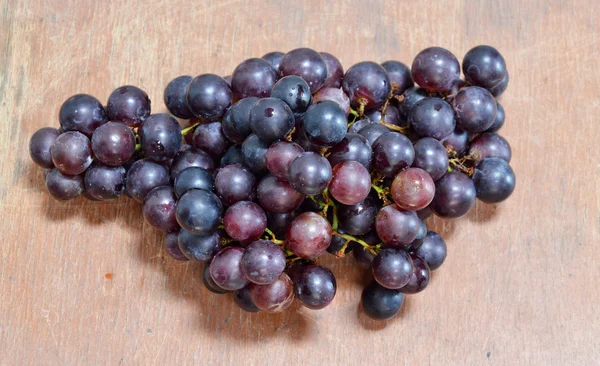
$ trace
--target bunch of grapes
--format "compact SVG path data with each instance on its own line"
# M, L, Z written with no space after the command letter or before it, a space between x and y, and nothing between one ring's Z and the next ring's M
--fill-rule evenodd
M410 68L399 61L361 62L344 71L338 59L331 54L301 47L284 54L277 51L241 62L229 77L208 74L176 77L165 89L163 101L171 114L152 114L149 95L135 86L121 86L111 93L106 106L93 96L80 93L66 100L59 112L60 129L42 128L31 137L30 154L35 163L45 168L46 188L58 200L70 200L82 195L91 200L112 200L124 194L141 203L145 221L166 233L165 249L175 260L204 262L203 283L216 294L232 293L237 306L248 312L280 312L290 306L295 299L310 309L322 309L333 301L337 287L334 274L317 260L325 252L340 258L351 252L359 265L371 271L373 279L363 291L361 301L365 314L374 319L389 319L399 312L406 294L415 294L427 288L431 271L438 269L446 259L447 247L441 236L428 230L424 220L432 214L445 218L465 216L477 198L486 203L498 203L510 196L515 187L515 176L509 164L512 151L507 141L496 133L504 125L504 109L495 99L505 91L509 78L503 56L491 46L476 46L466 54L461 65L452 52L435 46L418 53ZM186 121L185 129L175 117Z

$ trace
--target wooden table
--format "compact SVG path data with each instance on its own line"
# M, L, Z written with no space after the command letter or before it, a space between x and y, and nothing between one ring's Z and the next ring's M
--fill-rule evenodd
M600 363L599 319L600 233L600 4L596 1L436 1L419 4L411 1L265 1L124 1L4 0L0 6L0 246L0 365L45 364L160 364L308 364L312 365L363 364L485 364L588 365ZM135 84L149 92L155 112L164 111L161 92L170 79L181 74L218 73L226 76L242 60L272 51L307 46L336 54L347 68L357 61L397 59L409 63L419 50L432 45L445 46L461 58L468 49L479 44L492 44L504 53L512 78L507 92L501 99L508 117L502 132L514 148L512 165L518 177L517 189L509 201L494 207L478 203L467 217L454 221L430 220L430 225L447 239L450 257L424 293L409 297L400 316L383 324L370 321L358 310L359 294L368 276L356 268L352 258L324 260L338 277L339 291L333 305L319 312L296 307L280 315L251 315L238 310L230 297L213 295L202 286L200 265L183 264L166 257L161 245L164 236L144 223L139 204L125 198L100 204L80 199L66 203L54 201L44 190L42 170L30 161L26 147L33 132L44 125L57 126L57 111L65 98L80 91L105 99L117 85Z

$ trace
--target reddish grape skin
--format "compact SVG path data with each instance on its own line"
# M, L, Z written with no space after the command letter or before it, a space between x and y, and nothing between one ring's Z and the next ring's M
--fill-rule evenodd
M456 152L456 155L452 154L452 157L462 157L468 152L469 148L469 137L468 133L458 128L456 128L443 142L444 147L451 150Z
M51 154L51 149L60 133L57 129L49 127L45 127L36 131L30 139L29 148L30 157L36 164L44 168L50 169L54 167Z
M429 174L425 171L419 168L409 168L402 171L395 177L391 187L391 194L396 205L402 209L414 211L422 209L428 206L433 199L435 192L435 183Z
M364 136L354 133L348 133L341 141L329 150L328 159L332 167L344 161L356 161L360 163L369 171L371 167L372 151L371 146L368 141Z
M310 309L315 310L322 309L331 303L335 297L337 286L335 278L332 272L326 267L318 265L310 265L306 266L302 266L294 276L294 291L297 299L305 306Z
M412 241L414 241L419 230L420 225L420 221L415 212L402 210L393 205L388 205L381 209L377 215L376 222L376 232L383 242L385 247L400 248L409 246Z
M125 189L126 170L121 166L115 167L96 162L87 169L84 176L84 184L86 194L96 200L106 200L118 198Z
M332 179L329 185L329 193L339 202L346 205L353 205L357 204L365 199L371 190L371 179L368 171L361 163L354 161L345 161L338 164L333 168Z
M165 238L164 247L166 252L173 258L179 261L186 261L190 260L180 251L178 244L178 232L169 232L171 233L166 233Z
M175 208L177 199L173 190L170 186L159 186L150 191L144 200L142 212L145 220L153 227L169 232L179 231L179 227L175 215Z
M266 54L260 58L270 63L275 70L278 70L281 60L285 54L285 53L277 51L273 51Z
M70 131L62 134L56 138L55 142L51 148L51 154L53 163L63 174L72 175L77 175L82 173L93 163L91 144L90 140L82 133L74 131Z
M207 235L196 235L181 229L178 236L178 243L180 250L188 259L205 263L210 262L220 249L220 241L225 236L221 229Z
M391 90L391 85L386 70L381 66L373 62L366 61L355 64L347 70L343 78L342 87L344 91L349 97L353 108L358 109L362 104L366 110L374 109L383 105Z
M135 151L136 143L135 136L132 130L126 124L115 122L109 122L95 129L91 141L92 150L96 158L107 165L116 166L122 165L132 157Z
M250 284L251 298L258 309L271 313L276 313L281 312L288 308L292 303L294 299L293 283L287 274L283 273L275 282L267 285Z
M195 77L188 86L186 100L191 112L196 116L211 121L222 117L227 108L231 106L233 98L233 94L230 86L224 79L217 75L213 74L205 74Z
M236 304L241 309L247 312L254 313L260 312L260 308L259 310L254 303L251 298L251 290L249 285L241 289L232 292L233 299Z
M195 149L189 149L191 150L180 151L174 158L171 163L170 168L170 177L172 181L177 177L180 172L187 168L192 167L199 167L207 170L211 173L215 167L213 159L205 152L201 150Z
M331 242L332 238L332 230L329 222L319 215L312 212L305 212L294 219L286 231L286 248L298 256L307 259L313 259L324 253Z
M57 168L50 169L45 177L45 184L48 191L56 200L70 200L76 198L83 193L84 187L83 177L78 175L74 176L66 175L60 172Z
M280 141L271 145L267 151L265 159L268 170L276 177L281 180L287 181L288 179L287 174L289 166L294 159L302 154L304 151L301 146L293 142Z
M202 278L204 286L210 291L216 294L224 294L229 292L229 291L221 288L215 283L210 274L210 264L208 264L204 266L204 267L202 275Z
M436 182L436 192L433 200L430 206L436 215L445 218L457 218L466 214L474 204L476 199L476 190L472 180L467 176L460 172L454 171L446 174L441 179Z
M245 251L244 248L237 246L229 246L219 251L212 260L209 268L211 277L217 286L225 290L233 291L238 290L248 285L249 281L245 276L241 268L241 263L243 255Z
M261 237L267 226L267 218L265 213L261 207L255 203L247 201L241 201L234 204L228 208L223 218L224 229L231 238L242 243L250 243Z
M447 171L449 165L448 152L441 142L433 138L426 137L421 139L420 139L414 144L415 156L412 166L417 168L421 168L428 173L434 181L440 179Z
M452 104L456 117L456 126L470 133L479 133L484 131L491 127L496 117L496 101L490 92L483 88L475 86L464 88L453 98Z
M454 111L450 105L442 99L438 98L424 98L415 104L408 116L408 121L413 131L420 137L432 137L441 141L448 137L455 128L456 124L454 115Z
M311 95L322 87L327 77L327 64L321 55L317 52L309 48L297 48L286 53L282 59L279 66L279 74L281 78L290 75L295 75L300 77L306 81L310 88Z
M512 156L511 148L507 140L495 133L484 133L475 137L470 144L469 156L473 158L477 162L487 158L499 158L509 163Z
M429 205L426 207L417 211L417 216L422 220L424 220L431 216L433 213Z
M441 236L435 232L429 231L419 246L414 252L414 253L425 261L431 271L438 269L442 265L446 258L447 254L447 247L445 242Z
M507 69L505 61L502 55L493 47L485 45L479 45L469 50L463 58L462 69L468 82L473 85L480 86L484 88L489 89L496 87L503 81L507 74Z
M423 50L416 56L412 64L411 71L413 80L420 86L430 91L446 93L451 91L455 81L460 78L460 65L456 57L449 51L440 47L431 47Z
M120 122L132 127L139 127L144 120L151 114L151 102L146 92L134 86L126 85L118 88L113 91L109 97L106 109L109 121Z
M265 240L259 240L249 244L242 257L241 267L246 277L253 283L261 285L266 285L274 283L282 274L286 266L286 260L285 255L282 249L271 241Z
M409 88L414 86L414 82L412 78L410 68L403 63L398 61L389 60L382 63L381 65L386 71L390 80L393 89L392 91L394 95L400 95Z
M222 201L224 205L228 206L240 201L250 201L254 199L256 194L256 179L254 175L240 164L230 164L219 169L216 175L214 184L216 193Z
M348 115L350 112L350 100L348 96L344 92L344 91L338 88L323 87L313 95L313 103L317 103L321 101L329 101L337 103L342 110Z
M268 175L262 179L258 186L257 190L258 200L260 204L266 211L276 213L288 213L297 209L302 203L305 197L305 196L293 189L289 183L278 179L272 175Z
M410 166L413 162L415 154L413 146L409 139L405 136L396 132L389 132L378 137L373 144L373 157L372 161L374 169L379 172L385 177L393 177L401 170Z
M475 167L475 171L473 177L473 181L477 194L477 198L486 203L498 203L503 201L509 197L514 191L516 184L516 179L513 171L506 161L496 158L486 158L479 162Z
M414 268L412 260L409 254L405 250L394 248L384 248L374 258L372 266L373 278L381 285L390 289L399 289L405 286L410 281Z
M306 195L316 195L321 193L326 189L330 182L332 177L332 171L331 166L327 160L319 154L312 152L305 152L291 162L288 172L288 179L291 186L297 191Z
M323 84L322 88L334 88L338 89L341 87L344 74L343 66L339 60L333 55L329 53L325 52L320 52L320 54L324 60L326 65L327 75L325 82Z
M410 254L413 264L413 272L408 283L399 290L406 294L415 294L420 292L424 290L427 286L430 280L431 273L429 267L425 261L421 258L415 254Z
M163 96L164 103L170 113L175 116L182 119L190 119L194 118L194 114L190 110L187 104L186 96L188 87L193 79L193 76L183 75L170 81L164 91Z
M269 96L274 85L278 78L277 70L268 62L262 59L256 58L252 58L244 61L237 66L232 75L231 86L233 93L237 99L252 97L264 98Z
M153 188L169 184L169 175L168 170L165 166L147 159L139 159L128 169L126 177L126 189L129 196L139 202L143 202L146 196Z
M201 124L196 128L193 134L193 145L196 149L200 149L206 152L213 157L216 158L220 157L225 151L229 145L222 131L221 122L211 122L213 123Z
M174 158L179 151L182 145L182 141L181 128L177 120L169 114L161 113L151 115L143 122L138 130L139 134L141 147L143 152L146 157L156 161L165 161Z
M85 94L77 94L66 100L62 105L59 112L59 121L63 131L78 131L90 138L94 130L108 121L106 111L101 102L93 96Z
M404 294L398 290L390 289L383 287L377 281L373 281L365 287L361 296L361 306L365 315L374 320L386 320L394 317L398 313L404 302Z
M364 200L354 205L346 205L340 204L337 206L338 212L339 227L351 235L362 235L367 233L373 229L374 227L377 214L380 208L380 204L376 195L370 195ZM381 241L377 241L376 245Z

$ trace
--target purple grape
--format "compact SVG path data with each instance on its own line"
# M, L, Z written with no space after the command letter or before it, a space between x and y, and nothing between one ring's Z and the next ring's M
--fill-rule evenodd
M495 133L484 133L477 136L471 141L470 145L469 156L473 158L477 162L487 158L499 158L509 163L511 159L512 153L511 148L507 140Z
M225 151L229 145L227 140L222 131L222 127L221 122L214 122L200 125L195 129L193 136L193 145L196 149L200 149L206 152L213 157L220 157Z
M95 130L92 136L91 143L92 150L96 158L107 165L116 166L122 165L132 157L135 151L136 145L135 135L130 127L122 123L114 122L108 122Z
M505 120L505 112L501 104L497 102L496 103L496 116L493 123L492 124L485 132L496 132L501 129L504 124Z
M288 182L282 181L271 175L267 175L260 182L257 189L259 203L267 212L282 213L292 212L297 209L302 203L305 197L305 196L293 189Z
M116 167L107 165L100 163L94 163L85 172L84 180L85 192L90 196L97 200L108 200L117 198L122 194L125 189L126 170L121 166Z
M393 181L390 191L394 201L399 208L406 210L414 211L422 209L428 206L433 199L435 192L435 185L433 180L429 174L423 169L413 167L404 170L397 174Z
M320 52L320 54L324 60L326 65L327 76L323 84L323 88L334 88L338 89L341 87L344 74L343 67L341 63L336 57L329 53L325 52Z
M397 108L390 104L386 108L385 114L383 116L383 121L382 118L382 111L378 110L373 110L365 115L370 118L374 123L377 123L386 122L384 123L405 127L409 125L407 123L403 122L399 112Z
M220 249L220 242L223 235L219 230L207 235L196 235L181 229L178 235L178 245L181 251L188 259L206 263L212 260L212 259Z
M476 191L477 198L486 203L498 203L503 201L509 197L515 189L516 183L516 178L512 169L505 160L497 158L487 158L482 160L476 165L473 177L473 181Z
M143 202L146 196L153 188L169 184L169 176L168 169L163 165L152 161L148 159L141 159L134 163L127 172L126 179L126 189L129 196L139 202Z
M29 144L29 151L31 159L38 165L44 168L50 169L54 167L54 163L52 162L51 149L60 133L57 129L49 127L45 127L36 131L31 138Z
M427 207L417 211L417 213L418 217L422 220L424 220L431 216L433 213L433 212L430 207L430 206Z
M332 230L329 222L319 215L312 212L305 212L295 218L289 226L286 232L286 248L296 255L303 258L312 259L317 257L326 251L332 239Z
M279 141L270 146L265 157L267 168L274 176L281 180L287 181L288 179L287 175L290 164L295 158L301 155L304 151L301 146L295 143L291 142Z
M406 91L409 88L414 86L410 68L403 63L398 61L389 60L389 61L384 62L380 65L386 70L393 90L392 91L394 95L400 95Z
M204 266L202 278L203 282L203 283L208 290L216 294L224 294L230 291L223 289L218 286L212 278L210 274L210 265L208 264Z
M365 200L354 205L345 205L341 204L337 206L339 224L340 228L352 235L364 235L374 228L376 217L380 207L378 200L374 195L369 195ZM380 242L379 240L376 244Z
M265 285L251 284L250 287L252 301L258 309L271 313L275 313L280 312L288 308L292 303L294 298L293 283L287 274L283 273L278 280L271 284Z
M347 116L337 103L329 101L324 101L311 105L304 114L303 131L308 140L313 144L320 147L331 147L340 142L345 136L347 132Z
M388 132L377 138L373 144L373 156L372 163L375 170L379 172L385 177L393 177L401 170L410 166L413 162L415 154L413 146L409 139L405 136L396 132Z
M204 74L194 78L190 83L188 87L186 96L187 104L191 112L196 116L209 120L213 120L219 118L224 114L226 109L232 104L233 94L230 86L224 79L217 75L211 74Z
M431 47L423 50L416 56L412 64L411 72L413 80L420 86L428 90L436 92L447 93L451 91L455 81L460 78L460 64L454 55L449 51L443 48L437 47Z
M265 98L269 96L274 85L278 78L277 70L268 62L262 59L252 58L243 62L237 66L232 75L232 79L231 83L233 92L236 98L241 99L251 97Z
M413 252L425 261L431 271L438 269L442 265L446 258L447 254L447 247L445 242L441 236L435 232L429 231L418 248Z
M384 248L374 258L372 266L373 276L378 283L384 287L391 289L399 289L406 285L410 281L413 270L413 263L411 258L407 252L401 249L393 248Z
M454 112L451 106L446 102L439 98L425 98L416 103L409 113L408 120L413 131L420 137L432 137L439 140L443 140L453 132L456 124L454 117Z
M90 140L82 133L75 131L69 131L58 136L55 141L50 150L53 164L63 173L69 175L77 175L82 173L93 163L91 144Z
M333 197L339 202L346 205L354 205L363 201L368 195L371 189L371 180L369 172L363 165L355 161L345 161L336 165L332 171L332 179L329 185L329 191Z
M239 201L250 201L254 199L256 194L256 179L254 175L240 164L233 164L222 167L218 170L215 179L215 191L225 206L229 206Z
M207 235L215 231L220 223L221 219L222 205L217 196L211 192L201 189L192 189L181 196L177 202L175 212L177 221L183 229L197 235Z
M492 94L495 98L499 98L505 91L507 88L509 81L509 75L508 71L507 71L501 83L494 87L488 89Z
M294 189L302 194L311 196L322 193L328 186L332 178L332 169L328 161L322 156L316 153L310 152L305 152L291 162L288 172L288 176L289 182Z
M365 61L354 65L346 71L343 80L342 87L344 91L349 97L351 102L351 106L356 109L363 105L366 110L375 109L383 105L390 93L391 89L391 84L386 71L383 67L373 62Z
M505 61L502 55L493 47L485 45L479 45L468 51L463 60L462 65L462 69L468 82L473 85L489 89L496 87L503 81L507 73L507 69Z
M379 237L383 242L386 247L397 248L401 248L409 246L415 239L420 227L420 221L415 212L411 211L405 211L392 204L381 209L377 215L376 222L376 230Z
M392 318L398 313L404 302L404 294L398 290L385 288L375 281L373 281L366 286L361 295L361 305L364 312L369 318L376 320L384 320Z
M242 271L241 264L245 249L237 246L231 246L221 249L212 260L209 267L210 275L216 285L225 290L233 291L241 289L250 283Z
M476 196L476 190L472 180L464 174L456 171L447 173L440 179L436 183L436 192L433 200L431 204L431 208L436 215L445 218L457 218L466 214L471 208L475 202Z
M271 241L265 240L257 240L250 244L245 251L241 261L241 267L247 279L256 284L263 285L271 284L277 281L283 272L286 266L286 259L282 249Z
M227 139L236 144L242 144L244 141L252 132L250 124L250 111L252 107L260 98L250 97L238 101L229 108L228 109L222 119L222 130Z
M260 308L259 310L254 303L251 298L251 294L250 285L243 288L232 292L234 302L238 305L239 308L247 312L254 313L260 312Z
M310 265L306 266L302 266L294 276L294 291L297 299L305 306L310 309L317 310L322 309L331 303L335 296L337 287L336 280L332 272L326 267L318 265Z
M270 144L261 140L257 135L251 133L246 139L242 145L242 153L245 165L254 173L261 174L267 171L266 160L266 154Z
M142 210L145 220L153 227L169 232L179 231L179 225L175 217L175 208L177 199L173 190L170 186L161 186L155 188L148 193L143 203L143 210Z
M416 103L423 99L428 97L429 95L425 89L418 87L410 87L402 94L403 98L403 102L399 103L398 108L400 115L403 119L407 119L409 115L410 111Z
M456 152L456 155L450 155L456 157L462 157L468 152L469 148L469 137L468 133L458 128L456 128L443 142L444 147L452 151Z
M91 95L83 94L77 94L66 100L62 105L59 112L59 121L63 131L78 131L84 134L88 137L91 137L94 130L108 121L106 111L100 101Z
M250 243L259 239L267 227L267 218L265 213L261 207L255 203L248 201L240 201L229 207L225 213L223 220L224 229L231 238L242 243Z
M212 191L214 187L214 182L213 175L205 169L198 167L189 167L179 173L174 182L174 190L177 197L181 196L190 189L204 189L210 191Z
M275 51L265 54L260 58L264 60L271 64L272 67L276 70L278 70L282 58L283 58L285 54L286 53Z
M171 232L166 234L165 239L165 251L173 258L180 261L188 261L188 258L183 255L180 250L178 246L178 232Z
M142 151L146 157L156 161L165 161L173 158L180 150L182 144L181 127L175 118L168 114L161 113L151 115L144 121L139 129L139 134Z
M382 135L391 131L388 128L380 124L376 123L368 124L366 126L359 130L358 134L359 134L366 138L370 146L373 146L374 142Z
M120 122L132 127L139 127L144 120L151 114L151 102L146 92L134 86L126 85L118 88L113 91L109 97L106 109L108 116L108 120L115 122Z
M84 184L83 177L79 175L75 176L65 175L56 168L54 168L49 170L45 178L45 184L48 191L56 200L70 200L76 198L81 195L84 189Z
M429 267L425 261L421 258L414 254L410 254L413 264L413 272L408 283L399 290L406 294L415 294L420 292L424 290L427 286L430 280L430 276L431 276Z
M480 133L490 128L494 121L496 114L496 102L492 94L484 88L473 86L471 87L463 88L454 98L452 102L456 117L456 125L460 128L471 133Z
M237 145L231 145L227 150L222 156L220 161L220 165L223 166L231 164L243 164L243 158L241 146Z
M284 77L290 75L298 76L306 81L310 88L310 94L314 93L323 86L327 78L327 64L321 55L317 52L308 48L298 48L286 53L282 59L279 66L279 76Z
M275 84L269 97L278 99L285 102L290 108L293 113L301 113L305 111L310 104L312 99L309 86L301 77L293 75L286 76L278 80Z
M179 118L184 119L190 119L194 118L194 115L189 108L187 104L187 90L193 78L192 76L182 75L170 81L164 91L163 97L165 105L170 113Z
M379 124L368 117L364 116L364 117L355 121L348 129L348 133L354 133L358 134L360 130L370 124ZM380 127L384 127L386 126L382 126Z
M339 88L335 88L323 87L313 95L313 103L317 103L323 101L329 101L337 103L340 108L344 111L347 116L350 112L350 100L348 96Z
M329 151L328 159L331 165L334 166L344 161L356 161L363 165L367 170L371 169L372 150L368 141L364 136L354 133L348 133L339 143L332 147Z
M258 138L265 142L270 143L276 140L283 138L289 134L294 127L294 116L292 111L288 105L282 100L274 98L263 98L256 102L252 107L250 111L250 125L252 130Z
M195 149L190 150L180 151L174 158L171 163L170 168L170 178L174 181L178 174L185 169L191 167L199 167L207 170L211 173L215 167L213 159L205 152L201 150Z
M426 137L421 139L420 139L414 144L415 156L412 166L422 169L428 173L434 181L440 179L447 171L449 165L448 154L443 144L434 138Z

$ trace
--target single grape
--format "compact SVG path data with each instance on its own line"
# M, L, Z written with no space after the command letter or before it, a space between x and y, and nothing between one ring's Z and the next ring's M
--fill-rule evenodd
M284 237L286 229L293 220L297 215L297 211L292 211L294 212L281 213L267 212L267 218L268 228L278 237Z
M439 216L445 218L457 218L466 214L471 208L475 202L476 196L476 191L472 180L467 176L461 172L453 171L444 175L441 179L436 182L436 191L431 207L434 213Z
M463 60L462 65L462 69L468 82L473 85L489 89L496 87L503 81L507 73L506 63L502 55L493 47L485 45L481 45L475 47L468 51Z
M402 209L414 211L422 209L428 206L433 199L435 192L435 184L432 178L425 170L418 168L409 168L400 172L394 179L390 191L393 199L397 206Z
M90 140L82 133L75 131L69 131L58 136L55 141L50 150L53 164L63 173L69 175L77 175L82 173L93 163L91 144Z
M370 195L364 200L354 205L345 205L341 204L337 205L339 225L342 229L352 235L363 235L371 231L374 227L377 214L380 208L379 202L375 195Z
M148 159L141 159L134 163L127 172L126 179L126 189L129 196L139 202L143 202L146 196L153 188L169 184L169 173L167 168L163 165L152 161Z
M381 65L386 71L388 75L390 82L392 86L392 93L395 95L400 95L404 93L407 89L414 86L414 83L411 75L411 71L409 67L403 63L398 61L389 60L382 63Z
M101 102L93 96L85 94L77 94L66 100L62 105L59 112L59 121L63 131L78 131L84 134L88 137L91 137L94 130L108 121L107 114Z
M471 133L479 133L485 131L493 124L496 114L496 102L492 94L484 88L473 86L462 89L455 97L452 102L456 117L456 125L460 128Z
M243 158L241 146L237 145L231 145L227 150L222 156L220 161L220 165L223 166L231 164L243 164Z
M122 123L114 122L108 122L95 130L92 136L91 143L92 150L96 158L107 165L116 166L122 165L132 157L135 151L136 145L136 141L135 136L130 127Z
M297 209L302 203L305 197L304 195L294 190L289 183L278 179L271 175L266 175L260 182L257 189L259 203L267 212L282 213L292 212Z
M340 163L346 161L355 161L363 165L367 170L371 169L372 150L368 141L364 136L354 133L348 133L341 141L329 150L328 160L331 166L335 166Z
M159 186L150 191L144 200L142 212L146 221L153 227L169 232L179 231L179 225L175 217L175 209L177 198L173 190L170 186Z
M373 157L372 161L374 169L379 172L385 177L393 177L401 170L407 167L410 167L413 162L415 155L413 145L407 137L397 132L388 132L377 138L373 144Z
M314 93L323 86L327 78L327 64L321 55L317 52L308 48L298 48L286 53L282 59L279 66L279 76L284 77L290 75L295 75L300 77L306 81L310 88L310 94Z
M403 127L407 127L409 125L402 120L399 110L391 104L385 108L385 114L382 114L382 111L378 110L373 110L365 115L370 118L374 123L378 123L385 122L385 123L399 126Z
M231 84L233 93L237 99L252 97L264 98L269 96L274 85L278 78L278 72L270 63L262 59L255 58L251 58L240 63L233 72Z
M259 239L267 227L267 218L263 209L255 203L248 201L241 201L235 203L226 210L223 220L224 229L231 238L242 243L250 243Z
M54 163L52 162L51 149L60 133L57 129L49 127L45 127L36 131L31 138L29 144L29 151L31 159L38 165L44 168L50 169L54 167Z
M266 154L270 144L261 140L256 134L252 134L247 137L242 145L242 153L245 165L249 167L249 168L253 173L260 174L264 173L267 169L266 162Z
M190 83L188 87L186 96L187 104L191 112L196 116L209 120L213 120L219 118L224 114L226 109L232 104L233 94L230 86L224 79L217 75L211 74L204 74L194 78Z
M215 283L210 274L210 265L208 264L204 266L203 273L203 277L202 275L203 282L206 288L210 291L216 294L224 294L230 291L221 288Z
M181 196L177 202L176 209L176 219L182 228L196 235L208 235L216 230L221 220L222 204L216 195L211 192L201 189L192 189Z
M189 85L193 79L193 76L183 75L170 81L164 91L163 97L165 105L170 113L179 118L184 119L191 119L195 116L188 107L186 98Z
M496 116L493 123L492 124L485 132L496 132L501 129L504 124L505 120L505 112L501 104L497 102L496 103Z
M270 95L271 98L276 98L285 102L290 108L293 113L301 113L305 111L310 104L312 99L309 86L301 77L293 75L286 76L278 80L275 84Z
M183 255L178 246L178 232L170 232L166 234L164 247L166 252L173 258L180 261L188 261L188 258Z
M429 267L425 261L416 254L410 254L413 264L413 272L408 283L399 290L406 294L415 294L420 292L424 290L427 286L430 280L431 273Z
M433 138L427 137L420 139L414 144L415 156L412 166L417 168L421 168L429 174L434 181L440 179L447 171L449 165L448 154L443 144L439 141Z
M281 312L286 309L292 304L294 297L293 283L287 274L284 273L273 283L266 285L251 284L250 287L252 301L258 309L271 313Z
M349 97L353 108L358 109L362 104L366 110L375 109L383 105L390 93L391 89L391 84L386 70L381 66L373 62L367 61L355 64L347 70L343 78L342 87L344 91Z
M507 71L501 83L494 87L488 89L492 94L495 98L499 98L505 91L507 88L509 81L509 75L508 71Z
M253 283L261 285L266 285L271 284L277 281L283 272L286 266L286 259L282 249L271 241L265 240L257 240L250 244L246 249L242 257L241 266L242 270L247 278Z
M289 134L294 127L294 116L292 111L288 105L282 100L274 98L263 98L256 102L252 107L250 111L250 125L252 130L258 138L265 142L270 143L276 140L283 138Z
M214 187L214 182L213 175L205 169L198 167L189 167L180 172L175 179L174 186L174 190L177 197L181 197L186 192L191 189L204 189L210 191L212 191Z
M361 305L364 312L368 317L377 320L384 320L392 318L398 313L404 302L404 294L398 290L385 288L375 281L373 281L366 286L361 295Z
M315 310L322 309L331 303L335 296L337 287L336 280L333 273L326 267L318 265L309 265L301 267L294 277L294 291L297 299L305 306L310 309Z
M313 95L313 103L317 103L323 101L329 101L337 103L340 108L344 111L347 116L350 112L350 100L348 96L341 89L337 88L323 87Z
M447 247L445 242L441 236L435 232L429 231L414 253L425 261L431 271L438 269L442 265L446 258L447 254Z
M293 160L304 152L301 146L295 143L291 142L279 141L270 146L266 154L265 159L267 167L270 173L281 180L287 181L288 179L287 175L289 166Z
M420 137L431 137L442 140L449 136L455 128L456 123L454 117L454 112L451 106L446 102L439 98L425 98L416 103L409 113L408 120L413 131Z
M412 64L411 72L413 80L420 86L428 90L436 92L447 93L451 91L455 81L460 78L460 65L456 57L449 51L440 47L431 47L423 50L416 56Z
M413 265L412 260L407 252L401 249L395 248L384 248L376 255L373 261L372 268L373 276L376 281L383 286L390 289L399 289L406 285L409 281L413 272Z
M55 168L49 170L45 178L45 184L48 191L56 200L70 200L76 198L81 195L84 189L84 181L82 176L72 176L64 174Z
M303 129L305 135L310 142L320 147L331 147L340 142L346 135L348 126L346 113L341 109L337 103L329 101L322 101L310 106L304 114Z
M312 152L305 152L291 162L288 172L288 180L292 187L297 191L305 195L316 195L322 193L328 186L332 178L332 170L328 160L319 154Z
M108 116L108 120L115 122L120 122L132 127L139 127L144 120L151 114L151 102L146 92L134 86L126 85L115 89L109 96L106 109Z
M84 180L85 192L90 196L97 200L106 200L118 198L122 194L125 189L126 170L121 166L110 166L100 163L94 163L85 172Z
M210 266L210 275L216 285L223 289L231 291L238 290L248 285L249 281L245 276L241 268L242 257L245 251L244 248L237 246L230 246L220 250L211 261Z
M278 71L281 60L285 54L286 53L275 51L265 54L260 58L264 60L271 64L271 65L276 71L277 69Z
M354 133L358 134L360 130L370 124L376 124L378 123L374 121L369 118L370 117L363 116L363 118L357 120L349 126L348 131L348 133ZM383 127L385 126L380 126Z
M139 129L139 134L142 151L146 157L156 161L165 161L173 158L180 150L182 143L181 127L175 118L168 114L161 113L151 115L144 121Z
M255 198L256 192L256 179L254 175L240 164L232 164L220 168L217 172L214 183L215 191L225 206L229 206L239 201L251 201Z
M221 122L211 122L213 123L201 124L195 130L193 136L193 145L196 149L200 149L206 152L214 158L221 157L229 145L227 140L222 131L222 126Z
M178 244L181 251L188 259L205 263L210 262L220 249L220 241L223 236L222 232L218 230L207 235L196 235L181 229L178 235Z
M509 163L512 156L512 151L508 141L501 136L495 133L484 133L475 137L470 144L469 156L473 158L477 162L487 158L499 158Z
M404 100L398 104L398 109L402 118L406 120L408 117L411 109L415 106L417 102L428 97L429 95L425 89L418 87L409 87L402 95Z
M470 139L468 133L464 131L457 127L443 142L444 147L453 151L457 154L450 153L452 157L462 157L468 152L469 148L469 141Z
M393 205L389 205L382 208L377 215L376 222L376 230L378 235L381 239L386 247L397 248L401 248L409 246L415 239L420 227L420 220L414 211L405 211Z
M325 81L323 84L323 88L334 88L338 89L341 87L344 74L343 66L339 60L333 55L329 53L325 52L320 52L320 54L323 58L326 64L327 76Z
M359 130L358 134L359 134L366 138L371 147L379 137L384 134L385 134L391 131L388 128L380 124L376 123L368 124L366 126Z
M487 158L482 160L476 165L473 177L473 182L475 186L477 198L486 203L498 203L508 198L514 190L516 185L516 178L512 169L506 161L498 158Z
M312 212L305 212L295 218L289 226L286 232L286 248L296 255L303 258L312 259L317 257L326 251L332 239L332 230L329 222L319 215Z
M254 313L260 312L260 308L259 310L254 303L251 298L251 294L250 285L243 288L232 292L233 297L234 301L239 308L247 312Z
M333 197L339 202L346 205L354 205L363 201L368 195L371 189L371 180L369 172L361 163L354 161L345 161L336 165L332 171L332 179L329 185L329 191Z
M252 132L250 124L250 111L252 107L260 98L250 97L238 101L229 108L227 110L222 120L222 131L226 138L232 142L238 144L242 144L244 141Z
M180 151L174 158L171 163L170 168L170 178L174 181L178 174L185 169L191 167L199 167L207 170L211 173L215 167L213 159L205 152L201 150L197 149L189 149L191 150Z

